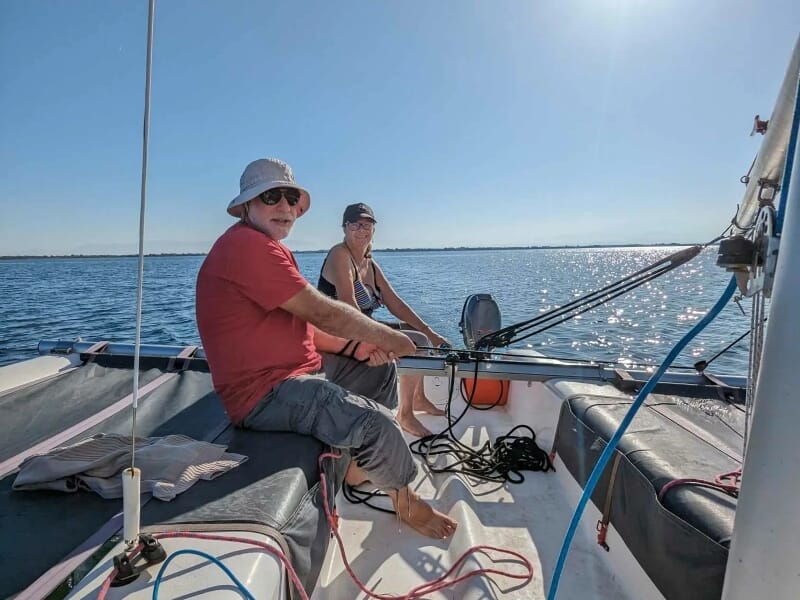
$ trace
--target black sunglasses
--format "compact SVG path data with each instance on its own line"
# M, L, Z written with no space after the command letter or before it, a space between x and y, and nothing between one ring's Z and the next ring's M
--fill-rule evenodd
M262 193L259 197L263 203L270 206L277 205L280 201L282 197L286 199L287 204L292 207L298 204L301 194L299 190L292 188L274 188Z

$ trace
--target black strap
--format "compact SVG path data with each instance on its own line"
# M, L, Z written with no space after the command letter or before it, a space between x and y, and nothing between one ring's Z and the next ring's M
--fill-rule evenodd
M357 340L351 351L347 356L347 357L360 363L367 363L369 360L369 358L365 358L360 360L356 358L355 354L360 346L361 342Z
M360 360L355 357L357 351L361 344L361 342L352 339L348 339L346 343L341 350L335 353L336 356L344 356L344 357L361 363L365 363L369 361L369 358L367 358Z
M348 350L349 350L354 341L355 340L349 339L343 347L342 349L335 353L335 355L340 356L344 356L348 358L352 358L352 354L348 354Z
M370 259L370 262L373 274L373 279L375 286L375 292L378 299L382 304L382 293L379 286L377 281L377 277L374 260Z
M598 540L598 544L609 552L609 547L606 541L606 536L610 517L614 485L622 453L616 451L611 471L603 509L602 518L597 522Z
M351 252L349 252L349 248L348 247L348 252L350 255L351 263L353 267L354 271L354 277L353 281L354 283L360 281L360 277L357 265Z

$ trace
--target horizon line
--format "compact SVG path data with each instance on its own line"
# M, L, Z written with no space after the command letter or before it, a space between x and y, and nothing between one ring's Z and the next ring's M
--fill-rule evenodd
M465 251L469 250L478 251L511 250L583 249L602 248L653 247L693 246L704 244L669 242L667 243L633 243L611 244L572 244L550 245L512 246L459 246L408 248L381 248L372 250L376 252L420 252L443 251ZM91 258L121 258L138 257L137 253L111 254L113 253L81 254L74 253L70 254L37 254L15 255L0 255L0 260L29 259L45 259L64 258L68 259ZM155 252L143 254L146 257L206 256L207 252ZM295 254L306 254L328 252L329 248L315 250L291 250Z

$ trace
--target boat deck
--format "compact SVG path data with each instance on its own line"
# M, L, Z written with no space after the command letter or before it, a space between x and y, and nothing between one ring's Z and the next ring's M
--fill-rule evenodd
M340 533L353 571L373 593L399 596L444 574L470 548L489 545L523 554L532 564L533 578L529 583L498 574L479 576L438 592L426 594L425 598L544 598L581 488L574 464L577 459L589 471L593 463L588 453L602 446L605 433L588 429L581 440L569 442L568 447L582 453L555 457L556 472L525 472L522 484L480 482L448 473L432 474L422 467L413 486L421 497L460 523L452 539L434 541L399 523L395 516L337 497ZM312 440L297 442L310 450L301 470L295 469L299 454L294 451L278 455L260 453L262 438L279 436L230 429L206 370L175 369L143 364L143 382L162 382L141 400L136 431L145 436L178 433L231 445L232 450L251 456L251 460L215 482L200 482L169 504L150 503L142 509L143 525L153 528L200 523L224 531L237 522L268 526L285 537L314 600L334 600L366 597L343 567L341 550L328 540L317 484L316 458L323 449ZM72 436L65 444L101 432L128 432L129 412L118 406L132 379L127 358L101 357L94 363L76 368L70 362L59 375L0 394L0 414L6 414L7 442L0 457L4 460L47 437L67 431ZM67 554L90 553L87 537L96 532L95 548L120 528L119 504L89 494L23 493L11 491L12 473L2 477L0 528L18 542L0 553L0 562L31 556L4 579L1 596L17 593L53 566L49 582L66 578L68 561L56 566ZM632 397L609 384L551 379L546 382L511 381L508 404L485 411L470 410L454 428L462 443L475 448L523 423L534 429L538 446L549 453L558 434L581 429L560 417L569 399L600 398L604 407L624 406ZM636 560L615 528L613 515L607 539L611 552L597 544L595 525L600 518L597 495L587 508L567 559L558 594L561 600L596 598L645 600L663 598L640 552ZM717 460L720 447L734 448L739 438L728 422L719 422L724 403L709 411L710 399L667 407L663 398L653 400L662 410L687 411L699 415L701 430L716 431L717 448L708 449ZM649 448L632 448L640 456L649 451L656 462L666 445L657 441L667 430L650 412L636 419L623 439L644 440ZM526 566L508 555L485 552L472 555L453 576L484 567L524 576ZM298 503L308 508L304 529L282 527L296 511L288 497L306 498ZM447 394L444 378L429 378L427 384L439 379L439 388L426 386L429 397L442 406ZM698 472L663 473L668 478L702 476L707 461L683 461ZM434 432L445 428L445 418L419 415L424 424ZM56 532L44 546L25 532L35 529ZM460 416L466 403L455 393L451 414ZM722 529L714 543L727 554ZM700 457L708 443L698 437L696 456ZM728 464L712 464L712 475ZM655 493L643 494L644 502L654 501ZM731 512L718 522L725 530ZM694 494L697 490L685 489L681 495ZM679 527L695 528L682 520Z
M460 523L451 540L433 541L400 524L393 515L382 513L361 504L352 504L340 497L337 503L340 518L340 531L351 566L367 587L375 593L401 595L413 588L442 575L469 548L480 545L490 545L513 550L526 556L533 566L533 580L521 588L519 580L497 575L476 577L439 592L428 594L426 598L503 599L536 599L544 597L574 505L565 498L565 483L557 472L524 472L525 480L522 484L472 482L450 473L432 474L421 468L413 487L419 495ZM549 452L553 438L560 400L543 385L513 382L509 404L486 411L470 411L456 427L461 442L476 447L507 432L520 423L527 423L535 429L539 446ZM633 598L620 584L610 565L597 551L595 536L584 530L575 538L558 598ZM331 543L313 599L366 598L344 569L340 551ZM455 576L477 568L489 567L523 575L527 570L513 557L486 553L473 555ZM424 424L433 431L441 430L446 422L444 417L419 415ZM459 415L464 405L462 400L453 400L453 414ZM635 598L658 597L645 594Z

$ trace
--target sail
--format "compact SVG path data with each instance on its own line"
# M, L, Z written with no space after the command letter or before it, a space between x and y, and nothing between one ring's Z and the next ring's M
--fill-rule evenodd
M742 232L752 226L759 209L759 191L764 181L779 184L783 175L784 165L795 105L800 74L800 35L795 44L791 59L785 76L760 150L751 170L744 196L733 223L737 233Z

